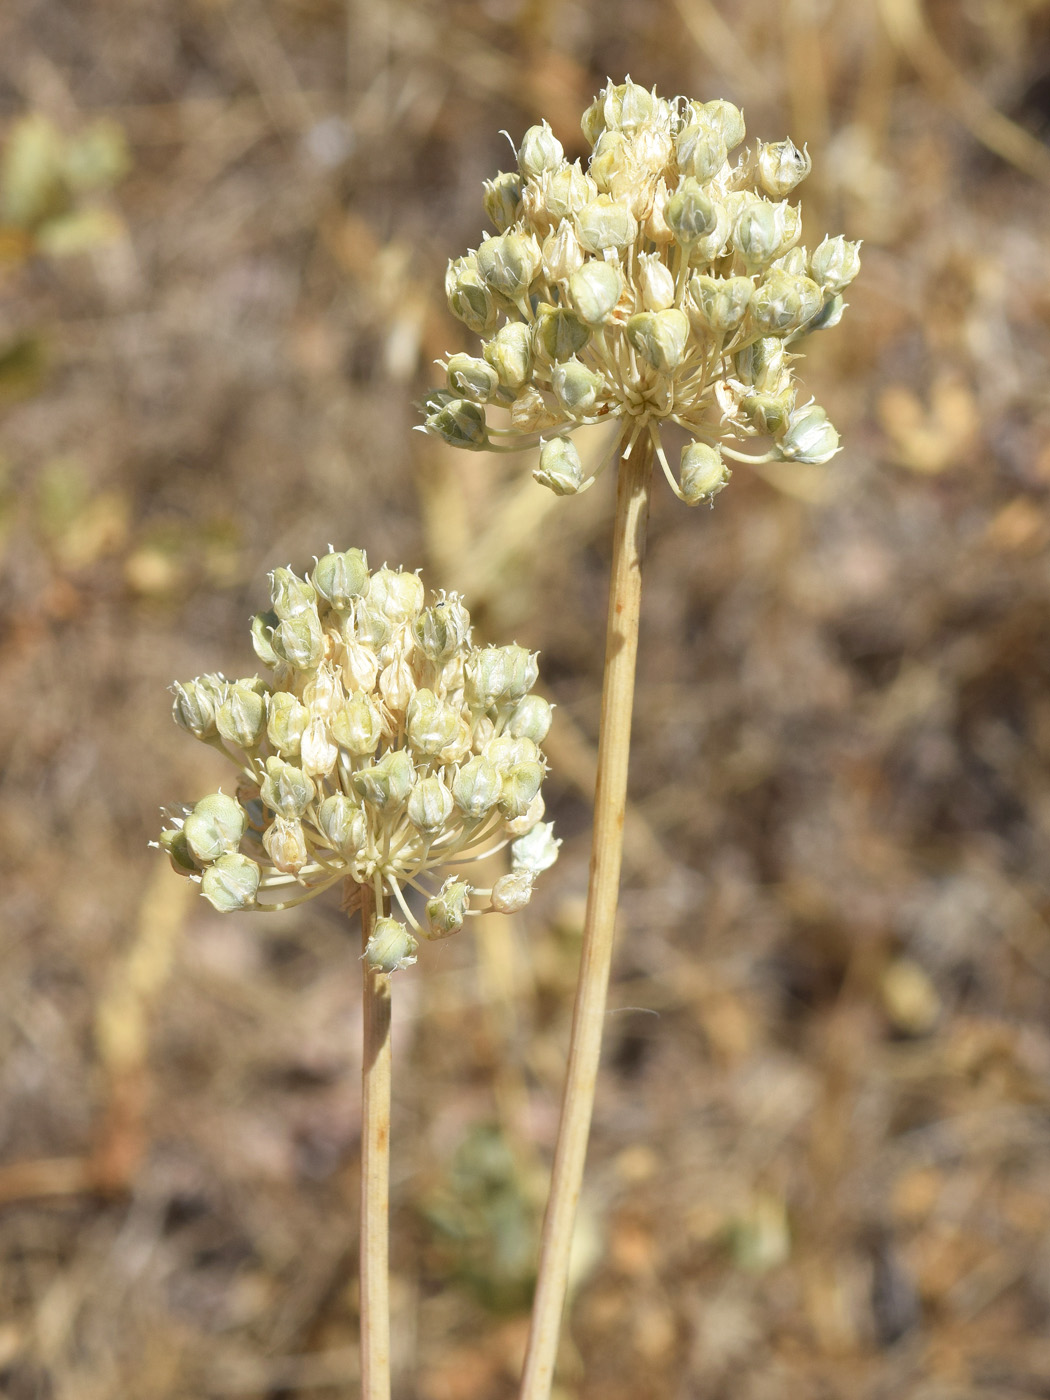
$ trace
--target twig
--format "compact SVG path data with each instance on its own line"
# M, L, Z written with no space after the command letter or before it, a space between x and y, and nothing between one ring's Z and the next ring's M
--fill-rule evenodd
M576 1210L579 1199L596 1086L619 891L642 575L652 469L652 445L646 433L619 467L607 631L588 901L563 1103L550 1192L542 1233L538 1277L520 1395L522 1400L548 1400L567 1285Z
M360 1269L361 1400L390 1400L390 1341L388 1263L389 1151L391 1089L390 1008L389 977L373 970L363 961L363 1026ZM378 914L375 893L368 887L361 887L362 945L366 944Z

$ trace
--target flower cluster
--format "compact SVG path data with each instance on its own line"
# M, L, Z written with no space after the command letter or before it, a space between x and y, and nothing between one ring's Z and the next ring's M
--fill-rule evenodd
M728 101L665 100L629 81L607 86L583 116L582 129L592 152L586 167L568 160L546 121L524 133L516 169L485 183L485 209L497 232L448 266L446 288L451 311L484 341L481 357L457 353L446 361L447 388L429 396L425 429L454 445L480 451L542 446L536 478L559 494L573 494L591 484L570 435L578 426L620 418L623 429L603 467L648 431L672 489L690 505L711 498L729 478L724 460L827 462L838 449L838 435L819 405L798 403L792 367L801 336L837 324L843 309L842 292L859 270L858 244L828 237L811 253L800 245L801 212L785 198L809 172L811 158L789 140L754 145L732 160L746 133L741 112ZM689 432L676 481L659 436L665 422ZM773 445L762 457L740 452L746 438L771 437ZM509 409L509 427L493 426L485 413L488 405Z
M513 913L529 901L535 876L554 862L559 844L542 818L545 763L539 747L549 728L552 707L530 691L538 677L535 656L519 645L472 647L469 615L456 594L440 594L428 605L418 576L382 567L370 575L363 552L351 550L319 558L307 580L282 567L272 573L272 610L252 620L253 645L273 679L203 676L175 687L174 717L180 726L229 757L240 773L235 795L218 791L191 806L170 810L160 841L176 870L200 881L202 892L219 911L287 907L344 880L374 888L379 909L387 894L404 918L380 917L365 954L371 965L385 973L414 962L418 944L409 927L429 940L449 936L482 907ZM434 870L483 858L512 841L512 869L489 890L474 889L465 879L450 876L435 892L424 883ZM414 889L426 899L422 922L410 910L405 890Z

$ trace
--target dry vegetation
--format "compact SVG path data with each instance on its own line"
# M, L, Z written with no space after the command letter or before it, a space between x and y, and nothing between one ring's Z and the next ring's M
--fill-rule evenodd
M691 512L658 490L647 577L622 924L562 1400L1013 1400L1050 1395L1050 798L1050 471L1048 187L1050 8L1041 0L786 1L715 7L710 0L365 4L329 0L195 0L103 6L15 0L0 11L0 119L41 111L69 131L103 114L126 130L134 166L112 199L126 232L94 252L62 260L11 253L0 271L2 838L5 878L0 1000L0 1393L14 1400L200 1400L354 1393L359 1002L355 944L334 899L264 919L215 916L146 848L160 803L208 791L221 768L170 723L168 683L203 670L252 671L245 618L265 603L265 569L349 544L465 591L482 636L540 649L542 684L558 704L548 793L566 846L526 914L430 949L397 983L393 1250L396 1389L402 1400L495 1400L512 1395L561 1076L585 878L612 487L556 502L513 461L466 458L409 432L436 355L468 345L442 303L443 266L481 231L481 180L510 159L504 138L545 115L571 150L580 112L607 74L742 104L753 134L809 141L816 171L801 193L808 226L866 240L844 323L813 346L803 377L841 431L846 451L828 468L739 469L712 511Z

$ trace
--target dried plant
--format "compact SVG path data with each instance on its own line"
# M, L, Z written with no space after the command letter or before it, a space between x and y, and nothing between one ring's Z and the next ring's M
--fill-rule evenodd
M619 463L589 895L567 1078L521 1395L524 1400L545 1400L550 1392L595 1089L618 896L643 559L653 453L676 495L689 505L712 500L730 478L726 461L827 463L839 449L838 435L820 406L799 402L793 367L802 337L837 323L843 311L842 292L859 270L858 246L841 237L824 239L812 253L800 246L801 214L786 198L810 171L810 157L790 141L757 144L730 160L746 134L741 112L728 101L665 100L630 81L606 87L583 115L582 128L592 152L586 168L568 160L547 122L527 130L518 151L518 168L486 183L484 208L498 231L449 266L446 285L452 313L485 339L481 356L454 354L446 362L447 388L430 396L425 429L456 447L503 452L539 445L535 479L561 496L579 494L614 460ZM571 434L612 419L620 421L611 449L588 477ZM689 434L675 477L660 434L670 424ZM488 409L506 409L506 424L490 422ZM743 450L756 437L769 443L759 454Z
M484 909L510 914L528 904L536 875L555 861L559 844L542 818L545 763L539 747L550 726L551 707L531 690L537 678L536 658L520 645L473 647L468 613L456 594L440 595L428 606L418 576L385 567L370 574L364 552L352 550L319 558L308 580L283 567L272 572L272 611L253 619L255 653L272 672L272 681L205 675L175 687L174 717L179 725L229 758L239 774L235 793L214 792L191 806L166 809L170 821L159 839L177 871L199 882L202 893L219 912L289 908L343 882L348 912L361 908L364 975L361 1292L362 1394L372 1400L389 1395L387 1223L390 1092L390 975L416 962L419 941L447 938ZM477 889L456 873L435 890L426 883L436 870L483 859L511 843L512 869L489 889ZM422 920L410 908L409 890L426 900Z

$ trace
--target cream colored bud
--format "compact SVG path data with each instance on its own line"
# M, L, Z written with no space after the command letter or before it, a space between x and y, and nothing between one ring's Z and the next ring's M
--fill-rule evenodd
M486 707L505 699L518 700L530 690L538 678L537 658L527 648L514 644L497 647L488 647L476 652L467 668L467 696L471 706Z
M680 128L675 140L676 151L679 169L682 173L693 177L702 183L707 182L722 169L727 159L727 147L723 135L705 118L697 116Z
M701 105L699 111L703 119L722 136L728 150L732 150L744 140L746 131L742 112L733 104L723 99L715 99Z
M689 340L689 322L685 314L677 308L663 311L638 313L628 319L624 332L636 355L656 371L670 372L677 368L685 357Z
M199 739L212 738L216 733L216 715L225 698L227 683L220 674L208 674L184 683L176 683L174 689L173 718L179 726Z
M573 224L564 218L555 231L548 235L543 244L542 253L542 267L545 278L550 282L566 282L584 265L585 256L575 232Z
M639 268L639 280L643 307L651 312L665 310L673 306L675 301L675 280L670 270L657 254L641 254L638 260Z
M800 246L795 246L774 261L773 268L794 275L804 277L808 275L808 266L809 262L807 250Z
M345 643L343 675L348 689L370 692L374 689L378 674L378 661L371 647L363 641L354 640Z
M550 125L544 120L541 124L530 127L524 134L518 153L519 170L525 179L537 178L544 173L556 170L561 164L564 158L564 148L554 135Z
M201 892L219 913L233 912L251 907L255 902L261 878L261 871L256 862L239 853L227 853L219 858L202 876Z
M742 383L753 386L762 392L778 395L790 386L790 362L782 339L777 337L763 337L747 346L734 356L738 377Z
M364 850L368 836L367 818L363 810L344 793L336 793L324 800L317 810L317 825L319 830L333 851L345 857L354 858Z
M452 592L425 610L414 624L415 634L420 647L429 660L443 663L470 642L470 617L459 596Z
M577 358L574 357L554 365L551 372L551 383L553 392L561 407L572 417L586 417L594 412L599 395L604 387L604 380L599 374L586 368Z
M275 868L283 873L296 875L310 860L310 854L301 820L277 815L262 837L263 845Z
M629 80L623 84L607 87L603 95L603 114L606 127L632 133L653 117L657 102L654 95L639 85Z
M592 253L603 253L607 248L620 252L635 242L638 233L637 221L629 209L614 201L607 195L600 195L578 211L575 219L577 235L583 248Z
M463 881L450 877L442 886L438 895L427 901L426 908L427 926L425 930L426 936L433 940L445 938L460 930L464 923L469 902L471 887Z
M378 689L388 707L393 711L403 713L408 706L416 689L416 680L411 666L403 654L399 653L380 673L378 681Z
M519 837L531 831L542 818L545 812L545 803L541 792L537 792L529 806L521 816L506 822L506 831L510 836Z
M458 733L459 717L455 711L436 696L429 688L419 688L412 696L407 706L406 719L406 729L409 741L414 751L427 757L435 757L449 744L454 741Z
M716 334L723 334L733 331L742 323L754 290L753 284L749 278L739 277L722 278L698 275L689 281L689 297L697 319L704 328Z
M553 838L553 823L538 823L530 832L516 840L511 846L512 868L517 871L524 870L535 876L553 865L557 861L561 840Z
M534 762L525 762L514 765L504 777L498 804L501 813L508 821L521 817L526 813L538 793L544 777L544 770L541 764Z
M331 666L326 664L320 667L302 689L302 700L312 718L330 719L341 707L345 699L345 694L341 683Z
M276 757L266 759L266 774L260 785L260 795L266 806L277 814L290 819L302 817L315 793L315 786L311 778L302 770Z
M484 209L498 231L502 232L516 221L522 188L520 176L515 172L501 172L491 181L484 181Z
M309 712L294 694L280 690L267 698L267 736L270 743L284 759L298 753L302 735L309 721Z
M670 193L663 177L658 180L653 194L651 206L643 225L644 236L662 248L674 241L674 235L666 221L666 211Z
M531 898L534 880L532 874L526 870L519 870L503 876L496 881L491 894L491 907L493 911L506 914L518 913L527 906Z
M839 451L840 445L839 435L829 420L824 410L814 403L803 408L792 415L787 429L777 446L780 457L784 460L820 464L825 464Z
M276 654L296 669L307 671L312 670L320 664L324 655L324 641L319 619L315 609L311 608L289 620L281 621L273 634L273 647Z
M598 195L596 183L582 170L579 161L566 165L548 175L545 191L545 205L554 223L572 219L578 211Z
M777 254L783 237L783 231L777 216L777 206L758 199L746 201L736 220L733 230L733 242L749 269L758 269L769 264Z
M688 176L681 180L678 187L668 200L665 215L665 219L677 242L685 247L689 247L699 239L713 231L718 221L716 204L694 177Z
M272 608L281 622L295 619L303 615L316 613L316 592L312 584L305 580L299 579L289 568L277 568L270 573Z
M428 432L443 439L449 445L478 451L488 446L488 433L484 409L469 399L452 399L442 407L426 415L424 422Z
M542 303L537 310L533 336L534 352L551 361L565 360L581 351L590 339L590 330L571 310Z
M705 268L723 257L727 249L732 222L729 212L723 202L715 202L716 222L711 232L697 240L689 249L689 258L690 268Z
M354 600L367 594L369 585L369 576L366 556L363 550L352 549L342 552L331 552L318 559L310 576L317 593L339 612L347 612Z
M354 633L357 644L377 652L390 640L393 629L391 619L384 613L380 604L369 602L357 608L354 617ZM350 647L349 643L346 649L349 657Z
M302 736L300 747L301 762L304 772L312 776L321 776L330 774L334 770L338 757L338 748L329 737L325 721L319 717L311 720Z
M180 875L192 875L199 871L201 863L194 858L182 825L160 831L157 845L168 855L173 870Z
M495 371L485 360L460 352L450 357L447 366L447 380L450 391L459 397L484 404L492 399L499 387L499 378Z
M411 790L416 775L410 755L404 749L388 750L378 762L353 774L351 781L356 792L369 804L381 810L402 804Z
M610 196L614 185L632 166L628 141L620 130L604 130L597 142L589 166L589 174L597 192Z
M618 304L623 289L620 273L616 267L603 261L589 261L571 277L569 287L572 303L580 319L589 326L596 327L606 322Z
M785 429L794 406L795 396L794 391L790 389L779 395L755 393L745 395L741 402L741 409L749 425L759 433L769 435L779 434Z
M494 369L501 385L510 389L520 389L529 379L532 372L532 353L531 332L528 325L519 321L506 323L484 347L483 352L485 359Z
M409 821L424 835L434 837L446 827L454 806L452 795L441 779L433 775L419 780L409 794L406 808Z
M774 199L782 199L807 177L812 168L812 161L805 147L801 152L789 138L781 142L759 145L756 161L758 180L765 192Z
M491 292L482 280L475 259L459 259L451 263L446 279L447 300L451 312L472 331L480 335L486 335L494 329L498 316L496 305Z
M686 503L692 505L711 500L728 482L730 474L717 448L698 441L692 441L682 451L680 466L680 486Z
M540 268L541 254L539 245L534 236L522 234L513 229L483 241L477 252L479 274L489 288L511 300L518 300L527 293Z
M460 768L453 779L452 792L455 804L469 821L477 822L485 818L495 807L502 789L502 776L491 762L479 755L473 758Z
M552 706L542 697L528 693L519 700L511 716L507 726L507 733L516 738L526 738L536 744L541 744L549 731L552 720Z
M235 799L220 792L201 799L186 818L183 829L188 846L194 857L202 863L216 861L223 853L236 850L247 824L247 815Z
M842 235L835 238L826 237L811 256L809 271L815 281L828 292L835 294L840 292L854 280L860 269L859 243L847 241Z
M532 473L534 479L560 496L573 495L579 492L583 483L583 471L578 449L570 438L557 437L544 442L541 447L539 465Z
M806 327L806 333L821 330L830 329L836 326L842 318L846 305L841 294L837 294L827 299L822 309Z
M388 917L376 919L373 931L368 940L362 958L373 972L388 975L413 965L417 960L418 941L408 930L407 925Z
M821 288L809 278L796 276L774 268L765 277L752 296L749 309L753 323L763 336L783 336L801 327L823 308L823 294Z
M266 721L266 705L260 680L250 681L239 681L230 687L225 698L216 715L216 726L221 737L245 750L251 750L261 741Z
M585 111L581 119L581 129L588 144L593 148L597 143L606 128L604 109L604 91L599 94Z
M272 646L272 632L278 621L275 613L269 611L254 615L251 624L251 642L256 655L266 666L274 667L280 662Z
M536 387L530 384L519 393L512 403L510 412L512 429L516 432L529 433L538 432L558 421L559 416ZM556 345L557 327L546 327L552 339L552 343Z

